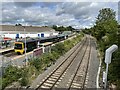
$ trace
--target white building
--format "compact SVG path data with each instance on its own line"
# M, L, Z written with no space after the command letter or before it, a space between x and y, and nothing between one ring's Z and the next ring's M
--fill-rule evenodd
M28 37L47 37L55 35L59 34L57 33L59 32L55 32L55 30L49 27L45 27L31 26L20 26L6 25L0 25L0 37L8 37L13 39L18 38L24 38L25 36Z

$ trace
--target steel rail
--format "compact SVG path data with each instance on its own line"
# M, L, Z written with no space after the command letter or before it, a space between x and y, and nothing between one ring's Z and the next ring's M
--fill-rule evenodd
M79 53L79 51L82 49L82 46L84 46L84 44L86 42L87 38L84 41L82 41L82 43L79 45L78 47L76 47L76 49L60 65L58 65L58 67L35 89L38 90L71 57L71 55L73 55L75 53L76 49L78 49L78 47L80 47L78 51L77 54ZM70 63L67 65L67 67L62 71L61 75L56 79L55 83L52 86L50 89L52 89L54 86L63 74L67 69L77 55L74 56ZM82 45L81 47L79 46ZM82 44L83 44L83 45Z

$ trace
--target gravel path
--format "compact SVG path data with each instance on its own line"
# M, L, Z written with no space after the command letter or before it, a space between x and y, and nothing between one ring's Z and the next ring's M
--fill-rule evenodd
M91 58L89 64L87 77L86 82L87 80L86 87L86 88L90 88L95 89L96 87L96 82L97 74L99 66L99 60L97 56L98 56L97 53L95 42L94 38L92 38L92 43L91 54Z

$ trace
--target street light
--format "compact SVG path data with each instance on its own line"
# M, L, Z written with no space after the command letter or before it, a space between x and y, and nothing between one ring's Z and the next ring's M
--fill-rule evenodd
M112 53L118 49L118 46L117 45L113 45L107 49L105 53L105 57L106 69L106 73L105 71L103 76L105 76L102 78L105 78L105 87L107 90L107 78L108 70L108 66L111 62Z
M16 24L15 26L15 35L16 33ZM18 36L15 36L15 40L16 38ZM16 39L16 41L17 41L17 40Z
M25 39L25 65L27 65L27 60L26 49L27 51L26 44L26 37L25 30L25 26L22 27L24 27L24 31Z

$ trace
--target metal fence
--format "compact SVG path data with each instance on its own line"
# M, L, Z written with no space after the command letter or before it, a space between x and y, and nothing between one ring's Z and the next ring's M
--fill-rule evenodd
M25 66L27 62L28 63L30 59L31 61L31 58L40 56L43 52L43 48L41 48L37 48L39 49L36 49L31 52L30 52L25 55L25 54L20 57L16 58L6 57L7 56L0 55L0 76L2 76L2 75L5 71L5 70L9 65L16 66L20 68ZM50 47L46 47L44 48L45 50L44 51L46 52L44 53L49 52L51 51L51 47L49 46ZM27 61L26 59L27 56Z

